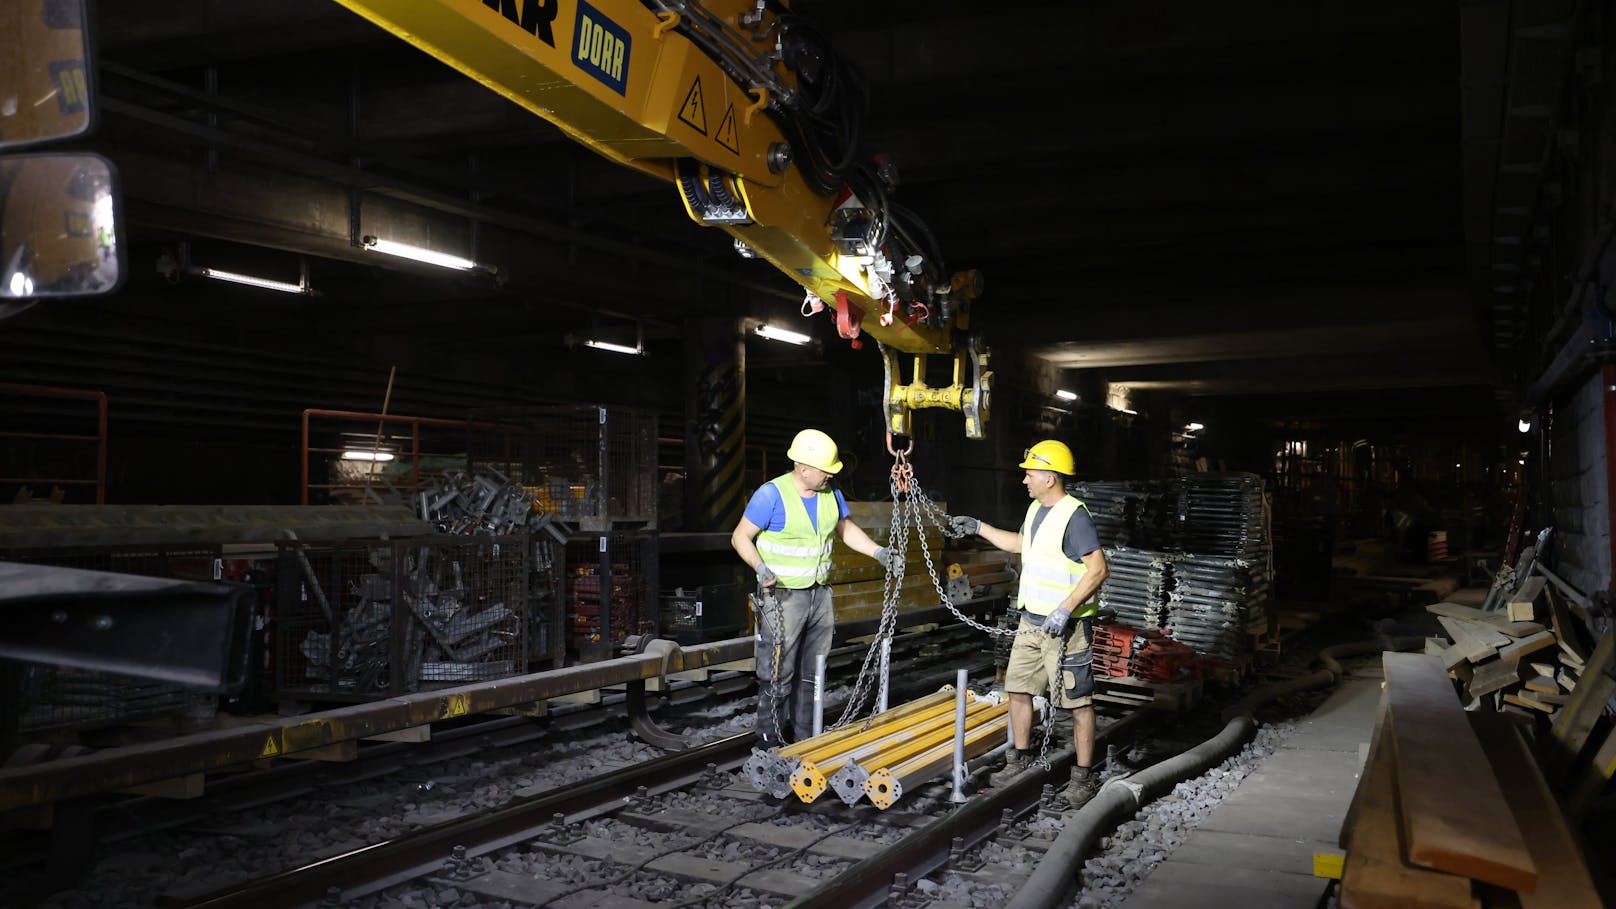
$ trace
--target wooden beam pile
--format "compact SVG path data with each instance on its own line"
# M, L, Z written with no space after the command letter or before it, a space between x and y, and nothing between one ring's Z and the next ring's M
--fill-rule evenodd
M1422 907L1428 909L1518 906L1522 909L1591 909L1602 905L1576 840L1515 719L1503 714L1464 711L1438 656L1390 653L1384 655L1386 689L1368 760L1341 831L1341 844L1347 851L1339 900L1343 909Z
M883 567L867 556L855 552L837 539L832 556L832 570L829 578L838 622L878 618L881 612L885 573ZM899 597L899 613L941 605L925 563L918 530L910 528L906 564ZM892 509L891 502L848 502L850 518L880 545L889 545ZM934 566L945 585L948 561L942 554L946 539L937 528L926 527L925 540Z
M1590 653L1571 616L1564 595L1547 587L1545 576L1533 575L1508 597L1501 611L1485 611L1445 601L1425 607L1438 617L1447 637L1428 640L1427 652L1437 654L1452 677L1462 683L1466 706L1473 709L1485 699L1493 709L1516 713L1554 715L1569 702L1586 668Z

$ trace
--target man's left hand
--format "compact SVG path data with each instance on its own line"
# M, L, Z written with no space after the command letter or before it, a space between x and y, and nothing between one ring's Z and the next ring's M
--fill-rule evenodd
M1071 614L1069 610L1057 607L1047 616L1041 627L1044 632L1052 636L1060 636L1064 631Z

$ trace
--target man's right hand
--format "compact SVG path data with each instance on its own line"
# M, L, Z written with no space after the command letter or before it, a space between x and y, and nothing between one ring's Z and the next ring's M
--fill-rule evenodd
M950 519L950 529L952 534L959 536L972 536L979 533L981 525L980 520L970 516L955 516Z
M773 571L765 564L760 562L756 569L756 573L760 587L767 589L775 586L777 582L777 578Z

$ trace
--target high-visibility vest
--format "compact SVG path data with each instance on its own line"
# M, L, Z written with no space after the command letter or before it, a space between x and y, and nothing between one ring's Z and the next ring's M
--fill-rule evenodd
M831 492L816 493L817 525L810 521L804 500L799 494L790 473L770 481L780 493L785 515L785 524L780 531L763 530L758 536L756 545L764 561L777 577L780 586L789 589L805 589L825 582L829 576L834 532L840 516L835 494Z
M1081 501L1068 494L1050 508L1034 535L1032 528L1033 521L1041 505L1035 501L1029 507L1021 529L1022 541L1022 565L1017 605L1029 615L1046 616L1064 601L1088 570L1081 561L1074 561L1065 554L1064 547L1068 524L1078 509L1085 507ZM1099 608L1097 595L1074 611L1075 616L1084 617L1096 614Z

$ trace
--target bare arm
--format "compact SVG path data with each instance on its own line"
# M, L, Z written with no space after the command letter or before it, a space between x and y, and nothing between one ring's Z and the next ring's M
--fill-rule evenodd
M1062 602L1059 607L1069 613L1075 612L1078 607L1089 600L1099 589L1108 576L1108 567L1102 550L1097 549L1082 558L1082 562L1087 570L1072 591Z
M762 557L756 547L755 541L762 528L743 516L732 533L731 540L732 547L748 566L755 571L763 561Z
M838 535L842 542L857 552L874 558L876 553L881 547L848 517L843 517L838 521L837 528Z
M981 522L977 533L997 548L1005 552L1018 553L1022 552L1023 544L1022 536L1019 531L1011 531L993 527L985 522Z

